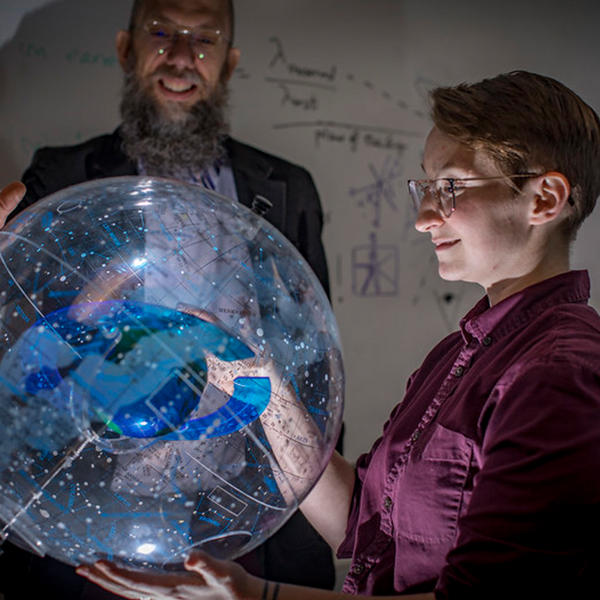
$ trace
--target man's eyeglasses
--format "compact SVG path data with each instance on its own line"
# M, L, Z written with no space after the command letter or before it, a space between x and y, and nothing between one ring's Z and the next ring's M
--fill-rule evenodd
M456 197L461 194L464 190L474 186L471 184L480 181L503 180L508 180L512 183L512 179L534 178L542 175L538 173L521 173L523 174L470 178L444 178L428 180L408 180L408 185L410 194L416 214L418 214L423 201L427 196L431 197L435 201L436 205L445 217L449 218L456 208ZM514 184L510 186L516 188Z
M176 25L176 24L153 19L147 22L143 25L142 30L146 35L149 42L157 47L158 52L162 54L176 42L179 36L185 37L192 48L195 55L201 60L214 54L219 46L224 43L229 43L229 39L225 38L221 31L202 27L190 28Z

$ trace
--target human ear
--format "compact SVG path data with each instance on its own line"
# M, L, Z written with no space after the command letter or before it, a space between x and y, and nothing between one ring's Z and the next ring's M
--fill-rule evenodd
M534 191L535 193L530 218L531 224L537 225L552 221L560 215L571 194L571 186L566 176L559 172L550 171L540 176L538 181L534 183Z
M129 68L128 60L131 51L132 37L129 31L121 30L117 32L116 41L116 46L117 56L122 69L126 72Z
M232 75L239 62L240 58L240 50L234 47L230 47L228 51L227 57L222 70L221 76L224 83L228 82Z

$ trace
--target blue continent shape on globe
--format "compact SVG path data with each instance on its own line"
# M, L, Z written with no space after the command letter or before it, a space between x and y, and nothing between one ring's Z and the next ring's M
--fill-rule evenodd
M178 565L195 546L222 558L236 558L255 548L287 521L324 470L339 435L343 406L343 371L339 333L328 301L317 279L295 248L272 226L240 204L197 186L160 178L120 177L79 184L50 196L22 212L0 232L0 419L9 434L0 439L0 542L7 538L30 551L76 565L104 558L139 568L162 569Z

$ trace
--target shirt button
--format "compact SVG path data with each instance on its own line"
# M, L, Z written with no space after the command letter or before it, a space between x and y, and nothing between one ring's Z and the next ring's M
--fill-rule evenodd
M363 573L365 569L364 565L360 564L357 564L352 567L352 573L357 576L362 574Z
M488 346L490 346L492 342L492 338L490 336L486 336L482 341L482 344L487 347Z
M460 377L462 376L464 372L464 368L462 366L458 366L454 371L455 378L456 377Z
M386 496L384 500L384 507L386 511L389 511L391 508L393 504L393 501L391 497L387 496Z
M420 433L419 431L415 431L411 436L410 439L413 443L417 441L420 435Z

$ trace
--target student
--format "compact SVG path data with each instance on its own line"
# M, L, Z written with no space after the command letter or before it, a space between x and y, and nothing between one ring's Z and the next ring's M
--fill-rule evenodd
M426 141L423 163L425 179L410 182L410 191L417 210L416 229L431 236L442 279L478 282L486 294L461 321L460 330L441 341L410 378L404 399L393 411L379 440L354 466L335 453L321 479L300 508L340 556L353 559L342 593L274 583L249 575L238 565L195 553L187 559L188 575L139 574L104 563L81 568L79 573L129 599L255 599L277 600L341 598L354 594L446 599L596 597L599 567L600 463L600 318L588 304L589 282L586 271L570 271L569 250L579 225L591 211L600 192L600 124L594 111L565 86L545 76L516 71L474 84L433 90L433 127Z

